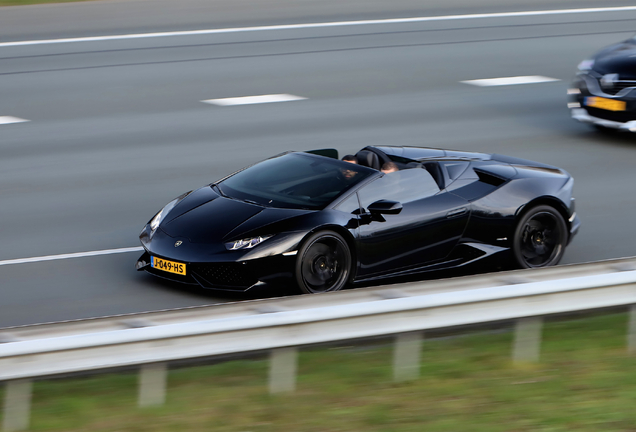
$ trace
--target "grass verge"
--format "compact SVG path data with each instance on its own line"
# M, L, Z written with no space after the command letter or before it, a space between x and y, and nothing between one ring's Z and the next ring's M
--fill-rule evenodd
M140 409L136 406L137 374L111 374L85 378L40 381L35 383L31 419L32 431L136 431L140 432L237 431L269 432L302 431L473 431L477 432L518 431L636 431L636 358L627 355L625 346L626 314L611 314L576 320L552 322L545 324L540 364L515 367L510 360L512 333L472 334L455 338L426 340L424 344L420 379L405 383L392 383L391 349L389 345L308 350L300 353L297 390L294 394L273 396L267 393L267 360L246 360L172 370L169 375L167 402L163 407Z

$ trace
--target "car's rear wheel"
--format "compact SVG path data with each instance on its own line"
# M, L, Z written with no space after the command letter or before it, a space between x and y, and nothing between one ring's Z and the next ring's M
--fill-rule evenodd
M541 205L532 208L525 212L519 221L515 231L513 245L513 253L516 264L522 268L532 268L553 266L559 263L564 253L568 235L566 223L560 213L552 207L547 205Z
M348 280L351 269L351 254L347 243L341 235L332 231L321 231L312 235L304 242L297 255L295 272L297 284L303 293L315 293L337 291L343 288Z

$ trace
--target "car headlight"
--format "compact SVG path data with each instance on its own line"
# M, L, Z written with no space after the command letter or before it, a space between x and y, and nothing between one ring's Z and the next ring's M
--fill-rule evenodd
M188 192L178 197L167 204L153 217L149 223L150 228L150 232L149 236L152 237L162 222L171 210L191 192Z
M586 59L579 63L578 68L579 70L583 71L587 71L592 69L595 63L595 60L593 59Z
M269 238L273 237L273 235L262 235L264 236L259 236L237 240L231 242L225 243L225 247L229 250L251 249Z

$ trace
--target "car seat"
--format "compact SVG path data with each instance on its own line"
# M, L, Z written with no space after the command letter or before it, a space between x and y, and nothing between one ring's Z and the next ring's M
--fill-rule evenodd
M357 160L360 165L372 168L380 171L380 162L378 156L373 152L366 150L360 150L355 156Z

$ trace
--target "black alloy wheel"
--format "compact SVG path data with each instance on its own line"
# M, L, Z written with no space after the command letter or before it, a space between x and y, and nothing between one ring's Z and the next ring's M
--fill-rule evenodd
M296 270L296 281L302 293L318 293L342 290L348 280L351 267L351 253L346 241L338 233L330 231L321 231L310 236L304 243L297 255Z
M517 265L522 268L533 268L553 266L559 263L564 253L568 235L566 223L560 213L555 209L545 204L529 209L520 220L516 228L513 243L513 254Z

